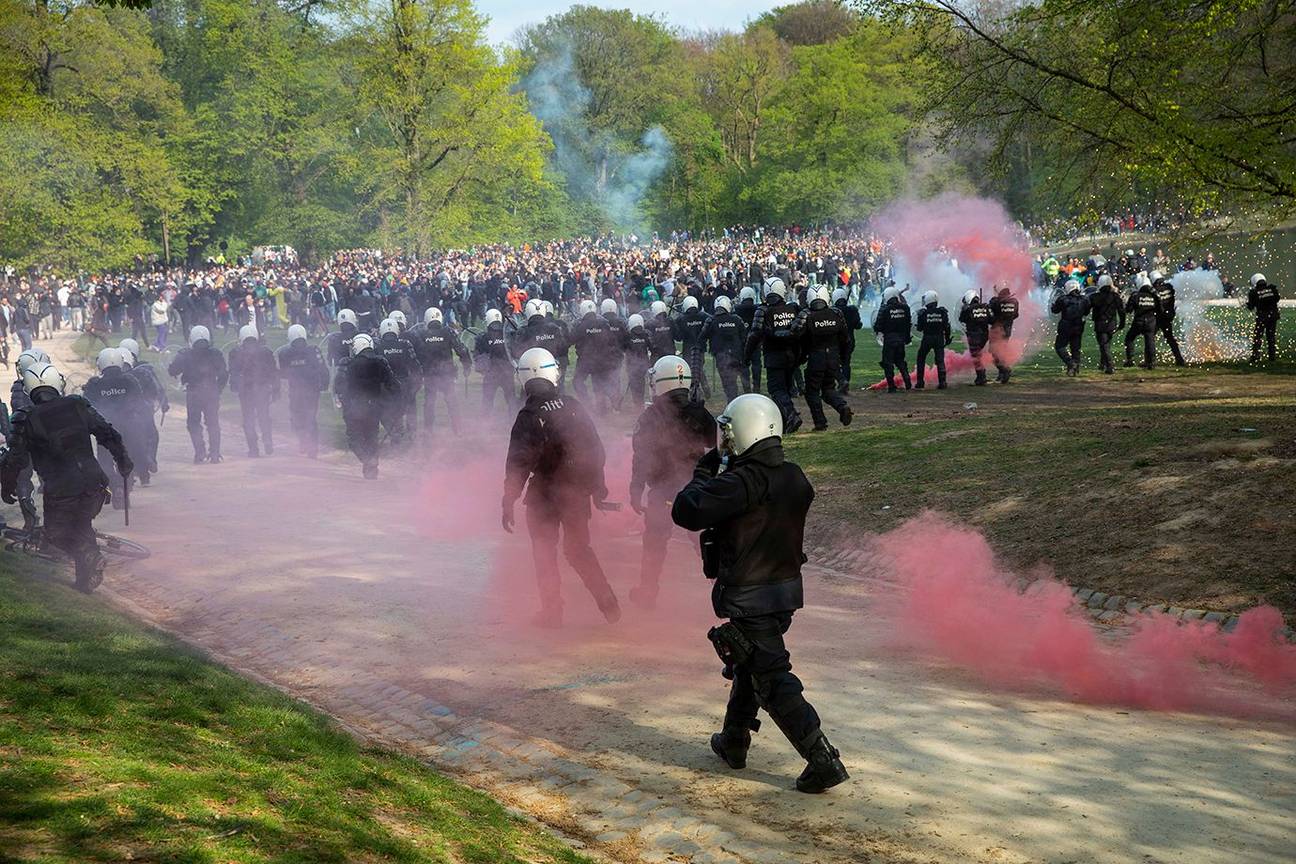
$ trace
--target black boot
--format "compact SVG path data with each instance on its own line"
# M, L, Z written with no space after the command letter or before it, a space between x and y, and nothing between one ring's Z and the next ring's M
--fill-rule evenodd
M977 386L983 386L987 384L986 370L982 369L976 371L976 377L974 383Z
M712 734L710 741L712 750L733 770L746 768L747 754L751 741L751 731L741 726L726 725L721 732ZM758 726L758 722L752 721Z
M839 757L839 753L828 741L821 730L816 730L807 741L798 746L798 751L807 761L807 767L797 779L796 786L798 791L811 794L818 794L849 779L849 774Z
M839 420L843 426L850 426L853 419L853 410L848 406L844 406L839 412Z

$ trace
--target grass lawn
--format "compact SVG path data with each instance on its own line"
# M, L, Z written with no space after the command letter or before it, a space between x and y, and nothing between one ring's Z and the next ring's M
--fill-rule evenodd
M538 828L512 817L491 799L436 774L411 759L363 748L319 715L268 688L247 681L199 657L172 640L58 584L14 570L27 561L6 553L0 560L0 862L436 862L578 862L587 861Z

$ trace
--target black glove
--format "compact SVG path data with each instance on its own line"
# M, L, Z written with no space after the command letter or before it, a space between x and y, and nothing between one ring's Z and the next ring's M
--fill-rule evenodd
M119 474L123 477L127 476L133 471L134 465L131 459L128 456L117 462L116 466Z
M17 501L15 490L5 489L0 494L0 499L9 504L15 504Z
M698 462L695 471L706 473L706 476L713 477L717 475L722 463L722 457L717 448L712 448L702 455Z
M643 508L641 493L632 493L630 497L630 504L631 508L636 514L643 515L644 513L644 506Z
M507 532L511 534L515 525L514 512L514 506L512 502L503 502L502 507L501 527Z

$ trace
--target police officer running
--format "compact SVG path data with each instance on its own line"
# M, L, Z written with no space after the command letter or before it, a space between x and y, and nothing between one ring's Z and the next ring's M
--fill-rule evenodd
M1149 277L1160 304L1160 310L1156 318L1156 327L1170 348L1176 365L1183 367L1186 363L1174 333L1175 306L1176 294L1173 284L1162 276L1162 272L1153 270Z
M1132 315L1132 322L1125 338L1125 367L1134 367L1133 354L1133 345L1140 335L1143 339L1144 355L1144 367L1151 370L1155 365L1155 336L1157 328L1157 321L1161 314L1160 301L1147 275L1140 272L1136 278L1137 291L1129 297L1125 310Z
M259 458L262 447L266 455L272 455L274 450L270 406L280 395L280 377L274 353L261 342L256 327L249 324L240 328L239 335L240 343L229 351L229 382L231 391L238 395L249 458Z
M723 295L716 298L714 304L715 314L707 319L690 361L692 369L702 369L704 361L703 349L709 348L727 400L732 401L739 393L739 377L745 366L743 359L747 328L742 318L733 312L731 300Z
M770 397L779 408L782 418L782 428L785 434L793 434L802 424L802 420L792 400L795 373L799 365L799 341L791 332L798 313L797 308L786 302L786 286L782 279L773 276L765 282L765 303L756 310L745 348L745 358L749 363L758 351L763 352L767 384Z
M1086 317L1090 311L1090 301L1083 293L1079 281L1070 278L1064 285L1064 291L1052 302L1051 313L1060 315L1057 325L1057 334L1055 342L1055 351L1066 367L1068 376L1078 376L1080 369L1081 349Z
M334 382L334 394L341 403L343 419L349 446L361 463L363 478L371 480L378 479L379 439L379 426L381 418L400 399L400 385L386 360L376 354L372 337L366 334L357 334L351 341L352 359L341 368Z
M160 409L163 418L170 409L169 400L165 387L160 381L151 364L140 359L140 349L137 341L131 338L121 340L118 347L124 352L123 358L131 375L139 383L146 406L140 418L142 434L145 440L145 450L139 455L145 460L144 469L138 472L143 486L149 485L149 474L158 472L157 454L160 441L159 431L153 417L154 411Z
M807 307L799 312L792 326L792 333L801 339L803 347L802 353L806 358L805 385L805 398L812 417L814 431L825 431L829 426L822 406L825 401L836 411L843 426L849 426L854 414L838 389L836 377L847 357L850 331L843 315L837 308L828 304L829 294L826 285L807 290L810 301Z
M784 639L796 610L803 606L802 568L805 520L815 493L801 469L785 459L782 443L782 413L771 400L759 394L746 394L732 401L718 419L721 447L707 451L696 465L692 480L673 498L672 519L688 531L700 531L704 574L715 581L711 594L714 615L730 620L708 633L733 682L721 732L711 737L712 750L734 770L745 767L752 732L759 730L758 710L763 708L808 764L795 783L799 791L817 794L848 779L848 772L822 730L819 716L803 695L803 684L793 672Z
M97 374L89 379L82 389L84 397L118 432L132 459L144 449L144 442L139 432L141 411L145 408L139 383L127 372L123 359L124 352L117 348L105 348L100 351L96 361ZM124 506L123 483L134 481L123 478L114 479L110 464L116 456L102 445L98 448L98 458L109 480L113 506L118 510Z
M1105 374L1114 374L1110 345L1113 335L1125 327L1125 311L1120 296L1114 289L1111 276L1103 273L1098 280L1098 289L1089 298L1096 339L1100 350L1100 367Z
M862 330L862 322L858 306L849 301L849 294L846 288L837 288L832 293L831 297L832 303L843 315L847 328L847 349L838 378L840 392L844 395L848 392L852 371L852 364L853 354L856 347L856 340L855 331Z
M111 453L119 478L128 478L134 466L118 431L82 397L64 395L66 383L62 375L49 363L35 363L24 372L24 388L32 403L13 414L8 450L0 466L0 499L14 504L19 475L31 465L40 476L43 488L45 525L42 538L71 556L75 562L76 588L89 593L102 582L104 564L92 525L108 494L108 479L92 451L91 436Z
M972 358L976 376L973 384L983 387L987 382L985 367L982 354L990 338L990 330L993 314L989 306L983 303L975 290L969 290L963 297L959 319L964 328L965 339Z
M280 349L277 356L278 373L288 383L288 403L290 426L297 438L299 453L312 459L317 458L319 446L318 420L319 394L328 388L329 375L319 348L308 343L306 327L294 323L287 331L288 344Z
M194 448L194 465L207 461L213 464L221 462L221 435L219 415L220 396L229 378L224 357L221 352L211 346L209 329L203 325L196 325L190 330L188 348L182 350L167 368L171 377L179 377L186 390L186 424ZM205 424L208 440L204 441L203 430Z
M460 431L459 414L455 389L456 375L454 360L458 358L466 376L471 372L471 359L468 351L455 332L445 325L441 311L433 306L424 313L424 326L415 345L422 367L425 397L423 411L424 435L431 435L434 427L437 398L444 400L451 429L457 435Z
M1008 364L1006 347L1011 338L1014 322L1020 315L1019 302L1012 294L1008 285L1004 285L989 302L992 319L990 330L989 349L998 370L997 382L1001 384L1008 384L1013 368Z

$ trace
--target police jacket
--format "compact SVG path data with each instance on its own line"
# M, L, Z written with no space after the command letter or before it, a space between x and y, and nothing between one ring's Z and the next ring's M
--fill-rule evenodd
M224 357L220 351L200 343L199 345L181 350L169 366L168 371L173 378L179 376L187 391L221 391L228 381L228 374Z
M593 422L583 406L572 397L559 394L555 386L544 381L528 382L525 402L519 411L511 431L505 470L504 505L511 506L526 489L526 504L541 501L561 506L587 507L591 495L601 501L606 495L604 476L605 451Z
M490 324L483 333L476 338L473 351L479 371L486 373L502 374L511 370L512 364L509 356L503 324L496 322Z
M775 294L768 299L765 304L757 308L747 339L745 359L750 360L758 349L762 349L766 368L780 368L799 365L799 350L798 339L791 330L800 308L795 304L786 302Z
M354 338L359 332L355 326L350 324L343 324L338 332L329 333L326 343L327 357L329 364L336 367L345 365L351 359L351 345Z
M627 331L625 355L626 366L642 369L647 368L651 361L652 353L651 337L646 328L641 326Z
M119 367L110 367L87 381L82 389L83 395L109 423L121 426L137 418L145 404L142 391L137 381L124 370Z
M1089 297L1091 313L1096 331L1107 334L1113 333L1119 328L1125 328L1125 312L1119 295L1110 286L1104 286Z
M366 349L339 370L334 386L335 393L342 402L345 410L373 410L385 401L400 395L401 389L400 383L387 361L370 349Z
M280 378L274 354L269 348L259 343L249 345L245 343L236 346L230 351L229 362L229 383L232 391L246 395L278 395L280 388Z
M1176 294L1174 286L1167 280L1159 280L1153 287L1160 304L1159 321L1167 323L1173 320L1175 316L1175 306Z
M405 338L395 333L387 333L382 336L375 345L375 352L385 359L398 379L402 381L409 381L421 374L422 369L413 345Z
M700 456L716 445L716 426L714 418L704 405L691 399L687 388L680 388L658 396L645 409L639 418L632 436L632 461L630 491L631 497L638 498L646 487L663 490L670 497L686 485Z
M847 325L849 348L853 351L855 344L855 336L854 331L862 329L862 321L858 307L843 298L833 304L843 315Z
M662 357L675 354L676 349L674 329L667 315L664 313L655 317L646 323L645 328L649 337L651 348L651 357L654 361Z
M470 355L457 334L443 323L434 321L424 326L415 339L413 344L421 365L423 376L433 378L454 378L456 374L453 361L456 356L467 371L470 366Z
M959 317L960 322L964 325L964 332L970 341L978 341L983 345L988 337L989 329L993 316L989 306L977 300L963 307Z
M562 357L568 349L564 330L560 324L542 315L532 315L527 322L518 332L514 340L514 349L518 357L527 350L538 347L548 350L556 359Z
M1134 315L1136 325L1143 325L1153 321L1161 315L1161 310L1159 298L1151 286L1146 286L1131 295L1126 305L1126 311Z
M128 373L139 383L143 397L150 406L159 405L164 411L169 410L169 401L165 388L159 380L156 373L151 364L140 362L131 368Z
M1058 329L1059 334L1074 334L1083 330L1085 318L1090 310L1090 300L1081 293L1072 293L1068 292L1056 298L1052 304L1051 311L1055 314L1059 314Z
M120 473L127 473L133 467L118 431L81 396L56 396L41 401L15 413L12 419L12 434L8 440L8 451L0 465L0 486L6 494L14 492L19 474L31 465L40 477L46 499L76 496L106 488L109 482L93 452L92 436L111 453Z
M873 325L874 332L883 336L885 342L890 344L909 343L912 339L912 317L908 306L900 297L893 297L880 307Z
M328 388L328 373L320 349L304 340L280 348L277 358L280 375L287 380L290 393L317 394Z
M833 368L845 363L849 355L848 327L845 319L839 310L820 299L815 299L807 309L801 311L793 325L793 332L799 334L803 344L803 353L808 356L812 363L826 361Z
M1000 294L991 299L988 304L993 318L992 324L1000 330L1005 338L1012 335L1013 323L1019 316L1019 301L1010 294Z
M693 478L675 497L671 514L675 524L691 531L705 531L701 542L712 545L716 566L712 602L717 617L738 618L796 610L803 605L801 567L807 559L803 551L804 525L815 491L798 465L785 460L780 438L770 438L757 443L744 454L731 460L726 470L714 476L701 462L694 472Z
M935 301L919 309L914 325L915 329L923 334L923 341L930 344L947 345L952 341L952 331L948 311Z
M1248 291L1247 308L1255 311L1257 318L1261 320L1276 320L1279 316L1279 305L1280 295L1277 287L1266 282L1259 282Z
M684 356L688 357L692 354L695 348L701 350L703 343L703 334L710 317L699 308L695 308L681 314L674 322L675 330L675 340L681 343Z

